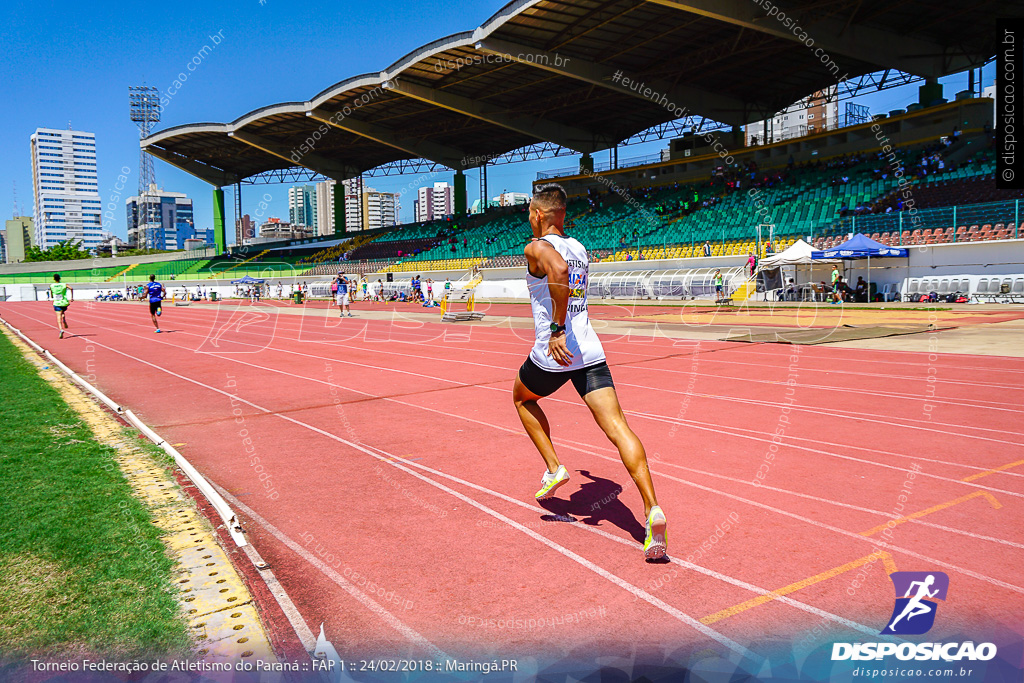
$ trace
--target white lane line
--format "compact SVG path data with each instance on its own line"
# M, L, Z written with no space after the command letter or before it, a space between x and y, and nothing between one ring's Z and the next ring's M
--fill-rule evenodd
M353 584L329 565L221 487L215 484L216 488L240 510L252 519L284 545L308 562L378 617L405 637L409 641L423 648L435 657L446 658L447 654L415 630L407 625ZM311 647L306 649L312 651Z

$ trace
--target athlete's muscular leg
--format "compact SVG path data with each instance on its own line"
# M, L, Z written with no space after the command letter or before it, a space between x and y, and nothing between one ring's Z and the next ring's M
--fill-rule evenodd
M610 386L586 393L583 399L592 412L599 426L618 450L622 461L642 496L645 508L645 517L650 514L651 509L657 502L644 448L641 442L628 425L620 407L615 389Z
M520 418L529 436L540 453L545 462L549 472L554 473L558 468L560 464L550 438L550 427L546 416L537 402L540 397L529 391L521 381L517 373L513 389L513 400Z

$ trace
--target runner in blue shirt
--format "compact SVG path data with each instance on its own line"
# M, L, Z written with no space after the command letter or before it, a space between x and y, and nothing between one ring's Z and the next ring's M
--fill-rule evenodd
M145 285L146 293L148 295L151 318L155 328L156 334L161 332L157 318L161 315L162 311L161 303L165 292L163 286L155 281L155 275L149 275L150 282Z
M336 303L339 308L340 317L345 317L347 312L348 317L353 317L350 308L350 295L349 290L350 286L350 282L343 272L339 272L336 281Z

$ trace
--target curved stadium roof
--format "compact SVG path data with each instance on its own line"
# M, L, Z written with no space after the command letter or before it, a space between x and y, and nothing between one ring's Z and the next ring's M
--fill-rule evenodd
M413 51L379 73L359 75L340 82L304 102L273 104L249 113L230 123L184 124L152 134L140 143L149 153L217 186L227 185L264 172L302 166L339 181L392 161L422 158L456 169L472 168L499 154L544 141L586 153L607 149L638 132L691 113L734 126L763 119L811 93L832 86L844 73L850 79L887 68L936 79L987 62L996 52L993 12L1022 14L993 0L965 4L960 0L878 0L771 3L766 0L514 0L475 30L442 38ZM632 91L616 74L643 85Z

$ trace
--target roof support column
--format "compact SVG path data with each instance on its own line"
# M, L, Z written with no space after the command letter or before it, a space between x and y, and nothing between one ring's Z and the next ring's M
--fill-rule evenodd
M456 171L454 179L454 189L453 193L454 207L454 213L457 218L462 218L466 216L467 212L467 201L466 178L464 171L460 170Z
M213 190L213 214L214 238L218 255L222 254L226 251L227 247L225 228L225 217L224 190L216 186Z
M333 203L334 231L335 235L342 235L346 232L345 189L344 182L336 182L333 186Z

